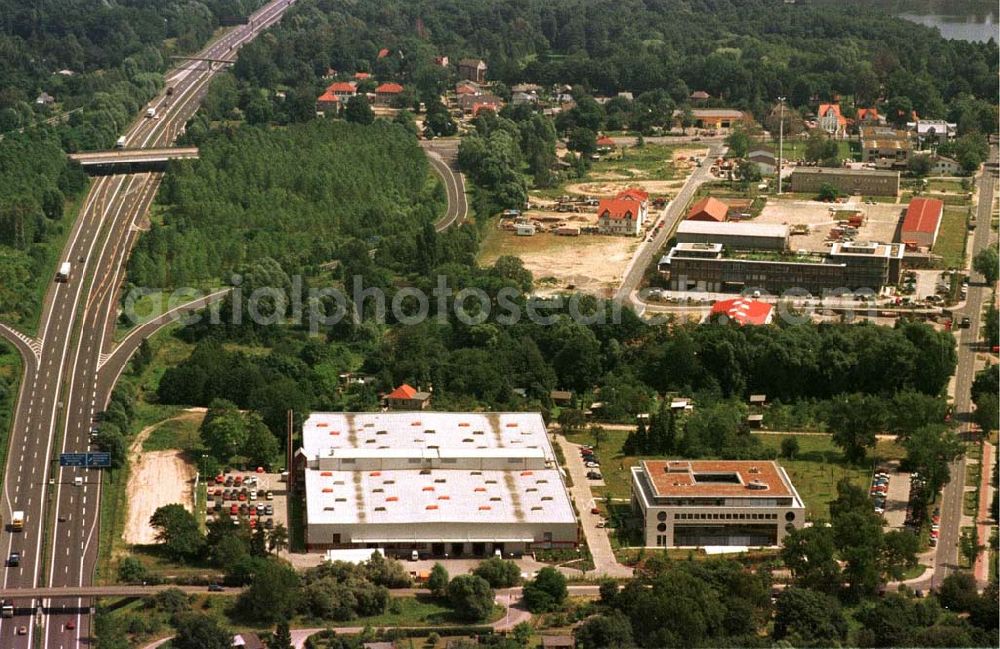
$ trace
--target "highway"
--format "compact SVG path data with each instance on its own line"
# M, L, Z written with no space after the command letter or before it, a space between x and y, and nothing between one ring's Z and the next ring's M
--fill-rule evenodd
M971 272L966 307L959 316L968 315L972 325L968 328L958 330L958 361L955 380L954 409L955 419L960 422L960 433L965 434L970 431L971 407L971 388L975 373L975 358L977 349L982 347L980 328L983 305L991 296L992 287L986 284L982 274ZM957 569L965 482L965 459L962 455L949 466L951 481L943 488L940 501L941 519L938 545L935 556L935 570L929 584L930 588L938 588L946 575ZM971 258L990 244L991 230L990 226L996 179L989 170L984 170L980 176L978 189L977 224L970 254ZM994 145L990 151L990 161L997 161L997 149Z
M622 282L614 297L619 302L629 301L634 304L641 316L642 303L633 299L633 293L638 289L646 270L654 259L654 255L660 254L664 246L671 236L678 222L684 218L686 206L702 184L714 178L710 171L710 161L724 154L726 147L719 143L713 142L703 165L695 169L676 196L672 199L660 216L663 226L651 241L645 240L638 247L623 276Z
M124 362L125 351L134 350L140 339L132 337L117 356L111 346L127 259L160 182L160 173L129 175L104 176L94 181L68 239L62 258L72 264L68 283L53 282L45 297L37 340L3 327L0 334L12 341L25 358L23 377L14 416L0 510L5 525L15 510L25 511L25 526L22 532L4 531L0 546L5 560L12 550L23 554L19 567L5 567L2 588L73 587L91 584L98 551L98 516L101 491L100 476L82 469L57 467L57 453L86 451L93 415L104 409ZM127 148L161 148L173 142L197 108L213 75L222 67L180 67L167 75L167 85L174 88L170 97L163 93L149 104L160 117L138 119L125 135ZM80 646L89 635L90 617L77 612L0 620L0 647L18 649L33 647L60 649ZM281 0L267 4L251 16L250 24L233 28L198 54L206 58L230 57L238 48L279 19L289 2ZM80 598L45 600L45 606L80 607ZM35 597L13 600L20 613L39 606ZM103 366L101 361L114 357L116 362ZM26 635L15 635L19 627L26 627ZM84 479L80 487L73 484L77 477ZM72 619L76 629L65 628Z

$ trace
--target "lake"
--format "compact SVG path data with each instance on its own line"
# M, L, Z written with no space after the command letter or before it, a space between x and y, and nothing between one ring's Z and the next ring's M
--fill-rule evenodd
M921 24L938 28L944 38L968 41L979 41L984 42L990 39L1000 40L999 28L996 14L992 12L976 15L958 15L899 13L899 17Z

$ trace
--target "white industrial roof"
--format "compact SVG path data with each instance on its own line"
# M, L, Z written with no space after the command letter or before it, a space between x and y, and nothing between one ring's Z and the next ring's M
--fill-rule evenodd
M369 449L379 451L375 456L389 457L389 452L396 453L403 451L411 454L414 449L442 452L447 451L503 449L541 449L546 460L554 460L544 422L538 413L458 413L413 411L371 413L312 413L303 425L303 449L308 457L330 456L330 449ZM476 453L484 457L489 455Z
M553 469L516 471L474 471L447 469L440 470L332 471L310 470L305 472L307 499L307 519L311 525L349 524L379 525L459 523L494 524L574 523L575 516L558 471ZM365 528L374 538L379 536L378 528Z
M751 237L764 237L787 238L789 234L789 228L786 224L768 223L738 222L716 222L684 220L678 225L677 234L742 236Z

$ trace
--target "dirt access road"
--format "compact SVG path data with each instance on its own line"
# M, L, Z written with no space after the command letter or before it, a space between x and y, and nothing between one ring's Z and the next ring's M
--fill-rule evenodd
M182 504L190 511L193 507L193 482L196 472L195 467L184 458L183 451L174 449L158 451L143 452L143 443L154 430L168 422L180 419L199 420L204 417L204 411L185 411L172 419L165 420L144 428L136 438L129 450L130 473L127 488L128 509L123 537L126 543L142 545L155 543L155 531L149 524L150 517L160 506L176 503Z

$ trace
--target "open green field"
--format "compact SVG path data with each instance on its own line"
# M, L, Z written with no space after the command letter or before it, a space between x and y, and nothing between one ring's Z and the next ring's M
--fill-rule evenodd
M964 266L965 248L968 234L967 225L967 209L963 207L958 208L946 207L943 212L941 225L938 237L933 248L934 253L941 256L943 264L946 268L960 268Z
M794 139L796 140L785 139L783 146L783 156L785 160L797 160L805 158L806 144L806 140ZM854 158L855 154L852 152L851 143L844 140L837 141L838 147L838 154L841 159L845 159ZM777 142L770 145L777 155Z
M614 179L623 182L634 180L669 181L683 178L684 174L679 172L673 165L673 153L681 146L649 143L640 148L630 144L592 162L584 178L572 178L556 186L547 188L534 188L529 191L533 195L554 199L566 193L565 188L567 184L574 184L582 182L591 182ZM696 143L687 148L699 148ZM528 177L529 188L532 180Z
M807 519L812 520L829 518L828 503L836 497L836 483L845 476L856 484L867 489L872 470L871 459L863 465L854 465L846 462L840 449L834 445L830 436L823 434L793 435L798 440L800 451L794 460L778 458L777 462L784 467L806 505ZM622 455L621 448L628 434L626 430L606 430L604 438L595 451L601 462L601 472L606 486L593 488L594 496L599 499L628 500L631 495L630 467L639 463L642 458ZM903 449L893 441L879 440L874 455L880 460L900 459L904 454ZM753 433L767 450L778 456L782 440L791 434ZM595 444L591 433L581 432L566 436L569 441L579 444Z
M181 449L187 451L196 451L202 447L199 431L201 416L194 418L182 418L168 419L151 431L149 435L143 443L143 451L147 452L171 449Z

